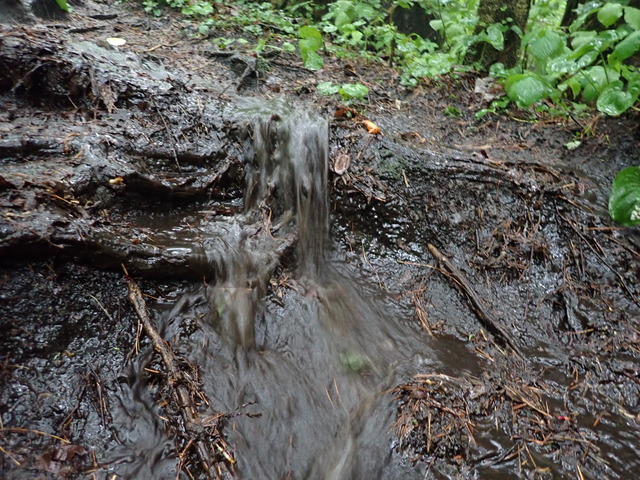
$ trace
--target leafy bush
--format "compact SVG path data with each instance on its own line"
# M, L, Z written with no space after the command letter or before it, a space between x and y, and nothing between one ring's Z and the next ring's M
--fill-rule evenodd
M338 85L331 82L323 82L317 85L317 92L322 95L330 95L339 94L345 103L350 103L357 100L362 100L366 99L369 93L368 88L364 85L357 83L353 84L349 83Z
M323 55L364 58L370 61L385 61L398 67L401 83L410 87L416 86L427 77L437 77L459 68L469 47L485 43L499 50L504 47L504 35L509 26L498 23L476 30L478 20L476 12L480 0L335 0L328 3L320 20L313 17L314 5L312 1L302 2L279 11L269 2L257 3L244 0L233 2L194 0L143 0L144 9L159 16L164 8L172 8L199 22L198 33L209 36L214 29L223 30L229 27L239 27L255 40L246 41L257 45L252 49L258 53L275 41L280 50L290 51L296 41L305 68L317 70L323 67ZM608 115L620 115L637 103L640 93L640 73L633 63L640 50L640 10L615 1L588 1L580 5L576 19L567 31L559 27L563 2L556 0L538 0L532 3L527 33L522 35L522 61L518 67L507 71L498 63L491 68L491 73L504 83L507 99L498 99L490 108L477 112L479 116L502 109L510 101L525 109L544 100L550 100L562 111L582 111L589 105ZM431 17L430 26L439 35L439 44L431 40L398 32L391 20L393 9L409 8L418 5Z
M528 107L546 97L557 103L561 103L564 98L590 103L603 113L614 116L622 114L636 103L640 94L640 73L628 60L640 52L640 9L609 2L603 5L588 1L566 33L552 26L533 27L523 38L523 45L526 50L525 66L532 67L529 73L513 72L505 78L505 88L510 99L521 107ZM582 30L589 22L593 22L595 16L600 29Z

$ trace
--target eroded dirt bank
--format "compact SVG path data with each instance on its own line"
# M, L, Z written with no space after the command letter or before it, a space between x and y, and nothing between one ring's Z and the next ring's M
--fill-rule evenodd
M630 478L640 467L640 286L640 233L612 225L605 210L609 183L619 168L636 163L640 133L637 118L562 120L528 123L524 112L477 122L471 119L482 100L473 95L473 76L408 92L396 86L394 71L370 65L331 64L316 74L304 70L295 56L255 58L248 52L224 52L187 36L175 19L153 20L126 9L88 1L69 18L28 25L4 25L0 31L0 181L1 330L0 473L9 478L175 478L175 473L245 478L507 478ZM279 184L260 183L260 159L281 156L286 112L271 118L247 98L277 98L330 120L328 149L330 230L326 243L314 246L328 270L311 274L300 268L309 234L301 234L302 219L290 220L290 199ZM146 336L139 337L122 264L141 289L156 326L199 391L200 431L189 427L173 394L165 363ZM349 81L354 71L371 92L368 104L352 106L351 116L335 101L314 95L319 81ZM596 133L571 152L563 146L589 122ZM252 340L224 326L247 318L256 318ZM253 265L226 262L247 252L265 252ZM125 37L125 47L108 49L105 37ZM368 134L363 117L379 125L383 134ZM462 111L462 118L448 118L443 113L450 104ZM199 443L211 446L209 457L190 447ZM240 277L229 275L229 265L245 265ZM220 309L220 305L247 306L247 311ZM294 191L309 193L302 180Z

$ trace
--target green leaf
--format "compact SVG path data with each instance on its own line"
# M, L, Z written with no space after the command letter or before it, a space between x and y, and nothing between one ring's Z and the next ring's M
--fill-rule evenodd
M301 51L301 56L303 61L304 67L310 70L320 70L323 66L323 58L314 51L309 50Z
M343 26L344 25L351 23L352 19L345 11L340 11L336 16L334 22L335 26L339 28Z
M532 41L529 45L529 52L538 60L548 58L556 54L561 52L564 45L564 39L558 34L549 30L545 30L541 36Z
M499 27L495 25L490 25L486 31L487 36L487 40L496 50L501 51L504 49L504 38L503 33Z
M582 84L576 76L569 77L565 82L558 85L559 88L567 88L564 86L568 86L572 92L573 98L577 98L580 93L582 89Z
M355 84L343 84L339 90L340 94L344 100L357 99L361 99L366 98L369 92L367 87L361 84L357 83Z
M55 0L59 8L65 12L69 12L70 10L67 0Z
M635 30L640 30L640 9L632 7L624 7L624 18L627 24Z
M621 81L617 81L612 83L599 95L596 105L599 111L611 116L617 116L623 113L633 105L634 99L630 93L622 90L623 85Z
M317 50L323 46L323 42L321 33L316 28L308 26L303 26L298 30L300 54L302 58L305 68L312 70L318 70L322 68L323 64L323 60L321 56L317 54Z
M627 81L627 91L633 96L637 99L640 94L640 71L634 71L632 72L628 72L624 75Z
M537 76L530 74L516 74L508 77L505 83L505 89L510 100L514 101L520 108L526 108L546 97L551 93L551 89Z
M624 39L616 45L614 49L613 54L616 58L622 61L630 57L637 52L640 48L640 31L634 31Z
M444 23L441 19L430 20L429 24L433 30L438 31L440 31L444 29Z
M609 201L609 212L612 219L616 222L627 226L631 226L640 224L640 166L633 166L622 169L616 176L613 183L611 195Z
M340 89L340 86L335 84L331 82L322 82L317 85L316 88L318 94L328 96L338 93Z
M619 73L616 71L609 68L605 69L603 66L597 65L583 70L576 76L579 77L584 88L582 98L587 101L591 101L596 100L606 86L619 79Z
M598 20L606 27L608 27L615 23L623 14L623 9L621 5L616 3L607 3L598 11L597 16Z
M305 47L311 50L316 51L323 46L323 42L321 33L316 28L308 26L302 26L298 31L298 35L301 40L300 43L304 41Z

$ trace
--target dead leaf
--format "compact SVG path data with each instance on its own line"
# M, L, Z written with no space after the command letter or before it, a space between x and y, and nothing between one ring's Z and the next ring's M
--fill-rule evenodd
M496 83L495 78L491 77L485 77L483 78L477 78L475 82L474 93L481 96L482 102L489 103L503 94L502 88L500 84Z
M0 175L0 189L13 189L17 187Z
M363 120L362 122L365 126L367 129L368 133L373 134L377 134L381 133L381 131L379 127L374 123L368 120Z
M344 153L340 153L336 158L333 163L333 169L335 173L339 175L343 175L347 171L350 166L351 161L351 157Z

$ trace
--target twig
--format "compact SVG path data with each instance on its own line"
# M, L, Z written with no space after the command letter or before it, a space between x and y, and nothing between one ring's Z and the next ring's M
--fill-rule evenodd
M193 401L192 392L197 392L198 388L190 377L178 368L178 362L176 356L158 332L148 314L143 294L137 284L129 277L126 268L122 265L127 279L129 292L128 296L145 331L151 340L155 349L161 356L167 371L168 383L184 424L184 436L187 442L193 442L201 466L204 470L208 478L221 477L216 470L212 468L217 462L205 443L202 439L193 440L199 437L205 427ZM217 441L212 446L217 446L222 452L224 457L233 465L233 457L221 448Z
M13 432L30 433L34 433L38 435L45 436L61 441L63 443L68 444L72 443L70 441L55 435L44 432L38 430L34 430L18 427L4 427L0 428L0 432L7 431Z
M109 320L113 323L113 318L100 301L99 299L94 296L90 294L88 294L89 297L95 301L98 306L105 314Z
M21 466L21 463L7 451L2 447L0 445L0 452L1 452L8 456L11 461L17 466Z
M494 317L484 306L480 298L466 278L458 268L454 265L432 244L428 244L428 248L431 254L441 267L454 282L455 286L465 295L469 303L482 325L504 344L512 349L520 358L525 358L519 348L504 329L500 326Z
M559 217L563 219L570 227L583 241L598 258L617 278L619 283L629 296L630 298L635 304L640 306L640 300L635 296L626 283L622 275L613 268L579 230L575 224L571 220L560 214L560 213L556 204L556 211Z

